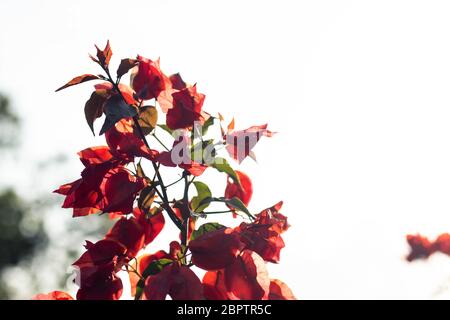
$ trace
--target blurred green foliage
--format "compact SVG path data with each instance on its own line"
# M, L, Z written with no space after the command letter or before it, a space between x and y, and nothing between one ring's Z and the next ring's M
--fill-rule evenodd
M18 141L19 132L20 128L20 120L18 116L13 111L10 104L9 99L5 96L0 94L0 148L10 148L15 146Z

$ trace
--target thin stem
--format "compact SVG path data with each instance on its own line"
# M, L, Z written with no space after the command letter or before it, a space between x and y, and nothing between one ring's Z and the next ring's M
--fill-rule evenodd
M166 184L166 188L167 188L176 184L184 179L184 177L181 177L181 178L167 185Z
M185 171L183 174L183 178L185 183L183 199L183 204L184 208L185 209L181 210L183 218L183 225L182 236L181 234L182 240L181 238L182 245L187 245L188 237L188 233L190 214L190 208L188 198L189 189L190 183L187 175Z
M222 211L218 211L204 212L200 212L203 214L207 214L205 215L212 214L217 214L226 213L230 213L234 211L232 210L224 210Z
M156 135L156 133L155 135L153 132L152 137L154 137L157 141L165 150L169 152L170 150Z
M169 204L166 189L163 182L161 175L159 171L159 167L155 161L151 161L160 185L161 187L161 193L155 186L155 190L163 201L165 203L161 204L168 214L170 218L179 229L183 233L183 224L177 217L175 213ZM134 116L133 119L138 132L146 147L150 150L150 147L146 138L138 121L138 116ZM107 75L108 77L108 81L112 84L115 89L120 95L124 101L126 101L118 85L112 78L110 74L109 69L102 67Z

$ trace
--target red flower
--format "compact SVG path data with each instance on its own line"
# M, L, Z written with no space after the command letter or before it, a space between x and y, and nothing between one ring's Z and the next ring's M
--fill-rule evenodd
M167 85L165 90L161 92L157 98L158 103L164 113L168 113L168 110L173 108L173 98L172 94L187 87L188 85L184 82L179 73L169 76L169 79L170 85Z
M235 258L231 264L227 266L222 270L207 272L203 279L203 286L206 299L213 300L223 300L227 299L236 300L266 300L269 296L270 282L265 264L262 258L257 254L249 250L244 250L240 255Z
M437 238L434 242L425 237L418 234L416 235L407 235L407 241L411 249L409 254L406 259L410 262L414 260L421 259L427 259L431 255L436 252L440 252L445 254L450 255L450 234L444 233L437 237Z
M111 275L111 278L100 279L94 286L88 287L83 287L78 290L77 295L77 300L117 300L121 297L123 290L123 285L121 279L114 275Z
M182 223L183 225L187 225L187 235L184 235L183 231L179 233L180 241L183 237L187 237L187 239L190 239L192 233L195 229L195 225L196 219L191 217L190 218L190 213L185 206L180 204L181 203L176 203L172 208L174 212L177 217ZM188 221L186 224L185 218L183 217L188 217ZM181 213L184 212L183 214Z
M120 243L127 248L126 254L130 257L135 257L138 253L144 246L144 242L145 238L144 233L142 227L138 224L134 218L129 219L125 218L121 218L121 219L117 221L111 230L106 234L105 238L107 239L114 240Z
M296 300L296 299L291 290L285 283L281 281L276 279L272 279L270 283L269 301L270 300Z
M158 97L161 92L170 87L170 81L167 76L164 75L160 68L159 58L155 61L145 58L139 55L137 58L139 62L136 72L132 74L131 83L133 88L141 99L148 100Z
M244 247L244 243L240 240L240 236L230 228L224 228L209 232L200 236L189 243L189 248L192 254L192 261L196 266L206 270L216 270L221 269L234 262L235 258L239 255L241 251Z
M88 241L85 247L87 250L73 265L79 268L79 282L80 288L77 293L77 300L114 300L119 299L122 293L122 283L115 273L120 267L119 261L126 251L126 247L115 241L106 239L101 240L94 244Z
M104 238L116 241L127 248L127 256L131 258L135 257L142 248L152 242L161 231L163 229L165 222L163 214L160 212L154 215L147 217L140 209L136 208L133 210L134 217L128 218L122 218L116 222L112 229L107 234Z
M228 300L227 290L224 278L224 273L222 269L217 271L210 271L206 272L202 280L204 295L207 300Z
M260 213L256 215L256 220L251 223L246 223L244 222L235 230L241 234L241 240L246 244L246 248L256 252L266 261L277 263L280 259L280 251L285 245L283 240L280 235L286 230L288 229L289 225L287 222L287 218L277 211L281 208L282 202L280 202L272 207L264 210Z
M227 184L225 191L225 199L231 199L235 197L239 198L247 207L252 197L253 192L253 188L251 180L246 174L240 171L236 170L236 173L240 181L240 185L236 184L233 180L228 177ZM229 205L230 209L233 209L230 207Z
M110 150L107 146L99 146L97 147L93 147L85 149L77 153L79 154L80 160L84 165L86 168L88 165L92 165L104 163L113 160L113 156Z
M107 212L113 214L127 214L131 212L134 200L137 194L146 184L145 180L139 177L132 176L122 164L112 156L110 151L105 147L97 147L84 150L79 153L80 159L85 166L80 179L68 184L63 185L58 189L53 192L67 196L62 207L65 208L73 208L73 217L82 216L99 212Z
M138 271L141 276L148 266L154 261L162 259L171 259L172 257L167 253L163 249L153 254L146 254L141 256L137 258L136 262L133 267ZM134 296L136 295L136 290L137 284L140 278L133 270L129 270L128 274L129 274L130 283L131 287L131 295Z
M103 96L108 99L112 96L117 95L117 92L114 91L114 89L113 85L109 82L105 82L103 83L97 84L94 86L96 90L97 93ZM126 103L130 105L137 105L138 103L134 98L134 94L135 94L134 90L128 86L124 84L119 84L118 86L121 92L121 94L125 100Z
M442 234L435 240L434 244L435 250L445 254L450 255L450 234L448 233L444 233L446 234Z
M225 282L229 295L231 299L250 300L258 300L267 299L269 291L270 283L265 263L261 257L253 251L246 250L234 261L235 262L224 269L225 278Z
M106 141L113 155L119 159L123 159L127 162L133 161L134 157L143 157L152 161L158 155L157 151L147 148L142 139L134 132L133 121L130 117L122 119L114 126L105 133Z
M146 245L152 242L156 237L162 230L165 224L164 216L161 211L153 215L146 215L143 211L138 208L134 208L133 215L135 216L136 220L142 228L145 236L144 243Z
M127 214L133 212L133 203L139 191L147 185L144 179L130 175L129 171L122 167L118 167L110 171L106 177L104 185L102 186L104 197L104 205L101 209L102 211L116 214Z
M205 95L198 93L195 84L194 86L186 88L172 94L173 102L173 108L169 109L167 113L166 119L166 123L169 128L173 130L178 129L185 128L189 128L193 126L195 121L203 122L203 116L201 115L201 111L205 97Z
M174 262L164 268L161 272L146 279L144 291L146 300L164 300L168 294L173 300L199 300L203 299L202 286L200 279L196 275L189 267Z
M427 238L420 235L408 235L407 237L407 241L411 248L411 251L407 258L407 260L411 262L412 261L418 259L424 259L429 257L434 251L433 244Z
M96 165L87 166L81 173L82 178L71 183L63 185L57 190L53 191L55 192L67 196L62 206L64 208L73 208L73 217L83 216L101 211L102 203L104 195L100 187L104 179L107 172L113 168L113 162L106 162Z
M38 294L34 296L33 296L32 300L74 300L72 296L69 294L65 292L59 291L53 291L47 294Z
M252 150L255 146L261 137L265 136L268 137L272 137L274 133L268 130L267 129L267 124L257 126L253 126L247 129L239 131L235 131L224 135L224 139L226 142L226 148L230 156L234 159L241 163L247 156L251 154Z

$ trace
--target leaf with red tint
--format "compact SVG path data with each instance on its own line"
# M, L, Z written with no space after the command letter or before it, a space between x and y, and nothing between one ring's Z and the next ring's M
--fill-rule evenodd
M104 105L107 100L104 96L95 91L94 91L88 101L86 102L84 112L85 110L85 117L88 124L93 134L95 135L94 130L93 124L96 119L101 117L103 113Z
M281 281L276 279L272 279L270 282L270 285L269 300L296 300L296 299L291 290L285 283Z
M139 275L143 275L149 265L153 262L162 259L171 259L171 257L168 253L163 250L161 250L153 254L148 254L142 255L136 259L136 261L134 265L134 269L138 271ZM132 270L130 269L128 273L129 274L131 289L131 295L135 297L136 291L136 287L138 283L141 278Z
M73 208L73 216L83 216L99 212L106 212L116 214L127 214L132 212L133 203L137 193L147 184L143 178L131 176L127 169L114 160L96 164L89 164L89 161L99 161L99 158L92 158L88 159L81 159L84 163L88 164L81 174L82 178L71 183L62 186L53 192L67 196L62 207L65 208Z
M235 259L233 263L224 269L225 278L225 282L229 297L234 300L266 300L269 294L270 282L264 260L257 254L249 250L244 250L242 254Z
M219 270L217 271L210 271L206 272L202 280L203 288L204 295L207 300L228 300L228 296L224 278L224 270Z
M437 239L435 240L434 244L435 250L445 254L450 255L450 235L449 233L446 233L439 235Z
M264 209L260 213L256 215L256 223L261 224L271 225L273 230L281 234L282 233L289 229L290 226L287 220L287 217L279 212L283 204L283 201L281 201L271 207Z
M173 264L173 265L168 267L172 269L170 283L171 281L171 286L169 292L170 297L174 300L199 300L203 299L201 280L197 276L189 267L182 265Z
M97 59L96 59L91 56L91 59L96 62L100 64L102 67L107 68L109 65L110 60L112 56L112 52L109 41L108 39L106 46L103 50L99 49L97 45L95 45L95 46L97 50Z
M151 161L155 159L158 154L158 152L147 147L142 140L134 131L132 119L121 119L117 124L107 131L105 135L106 141L111 150L112 154L117 157L128 161L132 161L134 157L143 157Z
M158 97L161 92L170 87L170 81L166 75L161 71L160 66L159 59L153 61L138 55L137 59L139 64L136 71L132 73L131 80L131 86L135 91L138 97L144 100L149 100Z
M95 243L88 242L85 246L87 250L78 260L73 263L73 265L80 267L104 265L114 260L114 258L122 255L126 252L126 248L121 244L113 240L105 239L99 241Z
M248 224L242 223L239 229L241 233L243 242L246 243L246 248L256 252L266 261L275 263L279 262L280 258L280 250L286 246L281 236L276 232L272 230L269 226L254 224Z
M33 296L32 300L74 300L72 296L69 294L65 292L59 291L53 291L47 294L38 294L34 296Z
M160 210L156 211L156 213L150 215L146 215L143 211L136 207L133 212L133 213L138 223L142 226L145 238L144 239L144 244L146 245L152 242L156 237L162 230L164 228L165 222L164 216Z
M97 93L105 97L105 98L109 98L113 96L119 96L119 95L113 85L109 82L102 82L104 83L97 84L94 86L96 90ZM138 103L135 99L134 97L135 93L133 89L130 87L124 84L120 83L118 86L121 93L121 95L125 100L125 102L129 105L138 105Z
M100 77L96 75L90 74L85 74L74 78L64 85L56 90L54 91L57 92L71 86L80 84L81 83L93 80L97 80L101 78Z
M177 90L181 90L187 87L187 85L179 73L175 73L170 76L169 77L172 87L173 88Z
M192 161L188 164L181 164L180 167L188 172L192 175L197 177L203 174L204 172L208 167L208 166L202 164L194 161Z
M106 162L100 164L87 166L81 173L82 178L71 183L63 185L59 189L54 191L55 192L66 196L65 200L62 206L64 208L73 208L73 217L86 215L98 212L102 209L103 194L100 187L108 171L112 169L115 165L113 162Z
M85 149L79 152L78 153L79 156L81 161L84 165L85 166L99 164L110 161L113 157L108 147L106 146L100 146L96 147L93 147Z
M143 229L134 218L129 219L125 218L120 218L122 219L118 220L108 233L106 234L105 238L116 241L121 244L127 248L126 255L131 258L135 257L138 253L144 246L145 237Z
M411 262L412 261L418 259L425 259L427 258L434 252L433 243L428 240L429 239L420 235L408 235L407 237L407 241L411 248L411 251L407 258L407 260Z
M431 241L426 237L419 235L421 234L413 235L407 235L407 241L410 247L410 252L406 259L410 262L419 259L427 259L431 255L436 252L440 252L444 254L450 255L450 234L445 233L438 236L435 241Z
M189 128L193 126L194 122L198 121L202 123L204 119L201 113L201 111L205 97L205 95L198 93L195 84L194 86L185 88L179 91L172 94L173 102L173 108L169 109L167 113L166 119L166 123L169 128L173 130L178 129L185 128Z
M92 286L82 287L78 290L77 295L77 300L117 300L121 297L123 290L123 285L121 279L113 275L112 278L102 279Z
M234 196L241 200L244 205L248 206L252 196L253 192L253 188L251 180L246 174L240 171L236 170L235 172L239 179L240 184L235 183L229 176L228 178L227 185L225 191L225 199L232 199Z
M280 261L280 250L286 246L280 235L289 228L289 224L287 222L287 218L277 211L282 207L282 202L280 202L275 205L264 210L255 216L257 218L251 223L247 223L243 222L239 227L235 229L241 236L241 240L246 244L246 248L256 252L266 261L276 263Z
M104 205L102 209L104 212L120 214L127 214L133 212L133 203L139 191L147 185L144 179L137 177L131 175L128 170L122 167L118 167L111 170L105 179L105 183L102 185L102 189L104 197Z
M227 133L231 133L234 130L235 126L235 120L234 117L228 125L227 128Z
M167 266L159 273L153 276L148 277L145 283L145 298L149 300L164 300L168 294L173 300L199 300L203 299L202 286L200 279L196 275L189 267L182 265L181 266L176 263L170 264L172 265Z
M189 243L189 248L192 254L192 261L196 266L206 270L216 270L221 269L232 263L244 247L244 243L240 240L240 236L230 228L225 228L209 232L198 237Z
M230 156L234 159L240 163L247 157L258 142L262 136L271 137L275 134L267 129L267 124L264 125L254 126L244 130L230 132L225 135L224 139L226 143L226 148ZM233 125L234 128L234 122Z
M164 113L167 113L169 109L173 109L173 98L172 94L186 88L188 86L181 77L179 73L169 76L169 80L166 84L166 88L158 95L157 100L159 105Z
M121 267L117 263L119 258L125 254L126 248L121 244L113 240L105 239L95 243L87 242L85 246L87 250L73 265L77 267L79 271L79 275L78 279L80 287L77 293L77 300L91 299L96 300L114 300L119 298L122 293L122 283L120 279L116 277L115 272Z
M117 73L117 77L120 78L127 73L128 73L129 70L136 66L139 62L139 61L135 59L131 59L127 58L128 59L122 59L118 68Z

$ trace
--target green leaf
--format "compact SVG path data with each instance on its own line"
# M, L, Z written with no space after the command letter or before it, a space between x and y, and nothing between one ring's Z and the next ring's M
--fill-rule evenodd
M149 276L158 274L163 268L172 263L173 263L173 260L165 258L157 260L156 260L150 263L147 267L142 274L143 277L146 278Z
M208 186L205 183L198 181L193 182L193 183L197 191L197 196L193 197L191 201L191 206L195 212L201 212L209 206L209 203L204 204L200 205L201 201L212 196L211 192Z
M203 136L207 134L208 132L209 127L214 124L215 117L211 116L204 122L204 124L202 126L202 132Z
M135 295L134 300L140 300L141 297L143 293L145 285L145 281L142 279L140 279L137 284L136 287L136 291Z
M134 117L137 113L136 109L130 106L125 102L121 96L113 96L107 100L104 106L104 110L106 117L105 121L101 129L100 134L101 135L107 131L115 125L119 121L124 118Z
M85 117L88 124L93 134L95 135L93 124L96 119L101 117L103 113L103 106L106 101L106 98L100 94L94 91L88 101L86 102L84 112L85 110Z
M136 289L135 300L139 300L142 296L145 284L145 279L150 276L158 274L163 268L172 263L173 263L173 260L164 258L162 259L156 260L151 262L143 272L142 275L143 279L140 279L137 284Z
M158 115L157 109L153 106L145 106L140 109L144 111L140 112L138 121L141 127L144 134L145 135L147 135L151 133L156 126L157 125Z
M226 173L236 184L240 185L240 181L238 176L235 171L226 160L226 159L219 157L218 157L214 159L214 161L209 165L214 168L220 172Z
M141 297L143 293L145 285L145 279L150 276L155 275L162 271L163 268L172 263L173 263L173 260L164 258L162 259L156 260L150 263L147 267L142 274L143 279L140 279L137 284L136 289L135 300L140 300Z
M192 232L190 240L193 240L206 233L225 228L225 226L215 222L209 222L211 223L206 223L202 225L196 230L195 230Z
M249 211L245 205L239 198L235 197L231 198L233 199L226 199L225 202L230 206L237 210L244 212L247 216L253 219L255 218Z
M211 198L206 198L201 201L199 205L202 205L209 204L212 202L221 202L226 204L236 210L244 213L249 217L252 219L256 219L255 218L249 211L245 205L239 198L235 197L231 199L227 199L223 197L209 197Z

